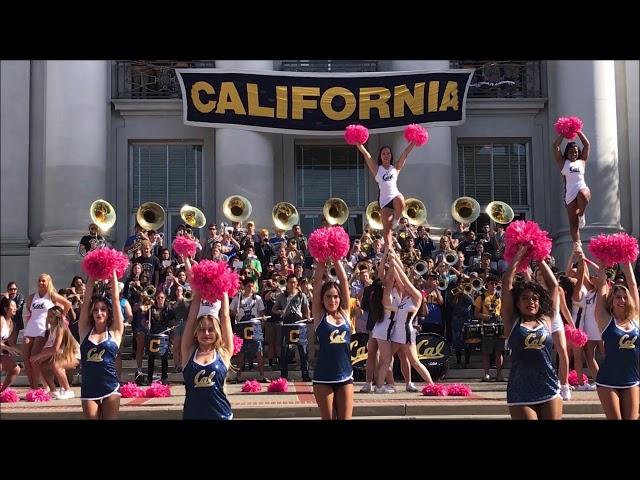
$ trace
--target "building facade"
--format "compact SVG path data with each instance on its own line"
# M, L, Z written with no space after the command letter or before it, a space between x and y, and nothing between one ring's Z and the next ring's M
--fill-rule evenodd
M586 61L494 62L434 60L406 61L234 61L154 62L96 61L1 61L1 189L2 210L0 238L1 284L15 279L24 291L33 290L40 272L52 273L57 286L65 286L81 269L76 247L89 222L89 204L102 197L116 207L118 221L109 233L109 241L119 249L133 230L136 209L146 200L162 204L167 212L166 237L175 231L181 205L187 202L204 210L209 222L223 222L222 204L227 195L240 194L251 200L256 225L271 228L271 208L278 200L296 204L306 234L320 222L323 201L332 196L344 198L350 206L349 232L357 233L363 229L366 204L377 199L377 187L355 149L341 138L264 133L230 128L204 128L184 125L178 86L173 69L189 67L230 68L258 71L395 71L476 68L467 103L466 123L456 127L429 127L430 144L412 152L398 184L405 197L417 197L427 205L428 221L433 228L451 226L450 204L456 197L468 194L484 205L494 199L508 202L521 218L534 219L554 236L554 253L563 260L572 248L563 200L563 183L551 152L556 117L576 115L583 119L592 150L585 175L592 192L583 239L623 229L636 237L640 232L638 61ZM401 133L371 135L368 149L375 155L381 145L391 145L395 153L406 145Z

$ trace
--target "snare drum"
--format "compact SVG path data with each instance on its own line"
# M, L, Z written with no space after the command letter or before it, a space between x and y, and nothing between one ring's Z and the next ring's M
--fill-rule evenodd
M479 323L475 322L469 323L464 323L464 341L468 344L472 344L481 343L482 336L481 327Z
M165 334L146 334L145 337L145 350L147 354L157 354L161 356L165 355L167 353L169 344L169 336Z
M496 323L497 327L497 334L499 338L503 339L507 338L506 337L504 330L504 323L501 321Z
M236 327L236 334L245 341L263 341L263 334L261 321L258 318L249 320L237 322Z
M483 323L482 326L482 335L487 337L492 336L492 337L497 335L498 331L498 324L493 322L491 323Z
M282 328L283 341L289 344L298 344L305 345L308 343L307 334L307 327L306 323L283 323Z

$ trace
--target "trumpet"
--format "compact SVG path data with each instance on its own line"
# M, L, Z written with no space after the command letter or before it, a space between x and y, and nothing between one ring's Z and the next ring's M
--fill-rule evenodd
M183 294L184 301L189 302L192 300L193 294L192 290L185 290Z
M147 285L142 292L144 295L150 298L155 296L156 290L156 288L152 285Z
M360 261L356 265L354 270L358 272L359 273L365 271L367 271L371 272L371 266L368 261L364 260Z
M164 224L166 217L166 213L162 206L154 202L146 202L140 205L136 213L136 222L145 230L157 230Z
M470 284L473 290L477 292L478 292L482 290L484 286L484 282L482 278L476 277L475 279L474 277Z
M450 266L453 266L457 264L459 260L459 258L456 252L454 251L447 251L444 256L443 258L445 263Z
M366 209L366 216L368 224L372 229L377 230L382 230L383 228L381 217L381 208L377 201L369 203Z
M497 285L495 289L496 293L500 294L502 291L502 287L501 285Z
M327 271L327 281L333 282L337 282L338 279L335 265L332 265Z
M420 260L413 264L412 269L414 273L418 276L421 276L427 273L429 269L427 264L424 260Z
M457 198L452 204L451 209L451 214L454 219L460 223L464 223L469 224L477 220L480 214L480 205L474 198L465 196Z
M349 217L349 209L345 201L339 198L328 198L323 207L323 215L326 221L331 225L341 225L345 223Z
M439 279L437 285L438 290L445 291L448 287L449 281L445 279Z
M233 195L226 198L222 205L223 212L226 218L233 222L241 222L246 220L251 216L252 210L252 205L248 199L239 195Z
M425 204L417 198L410 198L405 201L405 206L403 210L402 215L407 218L409 223L413 225L421 225L425 223L427 218L427 214Z
M283 230L290 230L295 225L299 223L299 214L295 206L287 202L279 202L272 208L272 220L276 228Z
M199 228L203 227L206 223L206 218L203 212L199 209L195 207L185 204L180 211L180 215L183 221L189 225L193 228Z
M286 288L287 282L287 281L286 277L282 276L280 276L279 278L278 276L277 283L279 288L282 289Z

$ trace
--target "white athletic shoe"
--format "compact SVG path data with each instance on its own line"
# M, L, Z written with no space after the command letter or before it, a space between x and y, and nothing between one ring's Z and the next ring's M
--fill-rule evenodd
M370 393L372 390L372 384L370 383L365 383L360 390L360 393Z
M579 229L581 229L585 228L586 224L586 222L585 215L581 215L580 217L579 215Z

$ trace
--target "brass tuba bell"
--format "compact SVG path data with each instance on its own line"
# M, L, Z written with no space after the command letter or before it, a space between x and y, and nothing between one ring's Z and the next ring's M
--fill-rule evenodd
M225 199L222 207L224 216L232 222L242 222L248 219L252 212L252 205L248 199L239 195L232 195Z
M100 230L100 231L105 232L112 228L116 221L116 213L114 208L108 201L99 198L90 205L90 215L92 222L96 224Z
M513 221L515 215L513 210L507 203L500 201L491 201L487 206L485 211L489 216L492 221L499 224L507 224Z
M369 204L366 209L366 215L367 221L371 228L375 230L382 230L383 226L381 216L381 208L378 202L374 201Z
M166 214L162 206L154 202L144 202L138 209L136 215L136 222L145 230L157 230L165 223Z
M299 223L299 215L295 206L287 202L279 202L272 208L272 220L276 228L283 230L290 230L295 225Z
M457 222L469 224L477 220L480 214L480 205L473 197L458 197L452 204L451 209L451 215Z
M183 221L187 224L193 228L199 228L203 227L206 223L206 218L203 212L199 209L195 207L185 204L180 211L180 215Z
M402 215L407 218L409 223L413 225L421 225L425 223L427 218L427 214L425 204L417 198L410 198L405 201L405 206L403 210Z
M339 198L332 197L326 201L323 207L323 215L326 221L331 225L341 225L345 223L349 216L349 209L345 201Z

